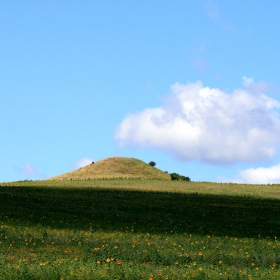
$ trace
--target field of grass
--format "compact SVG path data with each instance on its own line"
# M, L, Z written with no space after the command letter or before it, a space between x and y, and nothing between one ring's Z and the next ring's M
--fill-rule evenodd
M53 181L26 181L0 184L0 279L161 279L280 279L280 185L247 185L165 181L124 179L119 180Z

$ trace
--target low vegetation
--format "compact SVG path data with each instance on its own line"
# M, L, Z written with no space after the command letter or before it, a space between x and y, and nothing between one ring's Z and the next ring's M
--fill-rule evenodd
M269 185L265 186L251 185L222 184L168 181L129 179L98 179L81 181L28 181L0 184L0 279L152 279L279 279L280 251L279 235L280 231L280 185Z
M156 162L152 161L150 161L149 164L150 166L155 167L156 166Z
M181 175L177 173L171 173L170 176L171 176L171 180L184 181L191 181L189 177Z

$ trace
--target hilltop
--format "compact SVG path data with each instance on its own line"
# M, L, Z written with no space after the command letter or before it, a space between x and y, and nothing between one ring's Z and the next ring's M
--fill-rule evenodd
M170 180L170 175L138 159L133 158L119 157L111 157L96 162L83 167L73 171L50 178L48 180L84 180L88 179L109 178L130 178L153 179Z

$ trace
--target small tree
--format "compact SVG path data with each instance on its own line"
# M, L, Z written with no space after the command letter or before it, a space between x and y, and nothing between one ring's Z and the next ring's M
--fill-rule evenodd
M177 173L170 173L171 179L171 180L184 181L191 181L191 179L189 177L181 175Z
M181 180L186 181L191 181L191 179L187 176L181 176Z
M157 164L153 161L149 162L149 165L153 167L157 166L155 165Z
M180 175L176 173L170 173L171 179L173 180L177 180L178 182Z

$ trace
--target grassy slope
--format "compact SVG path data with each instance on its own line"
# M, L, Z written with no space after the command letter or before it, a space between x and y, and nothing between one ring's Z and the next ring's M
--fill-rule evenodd
M50 178L50 180L68 180L72 179L79 180L91 179L102 178L132 178L153 179L157 179L170 180L170 175L137 159L133 158L117 157L111 157L86 166L77 170Z
M164 279L279 279L280 251L280 244L278 240L280 232L280 185L264 186L225 184L130 180L95 180L93 181L53 181L21 182L0 185L0 279Z

